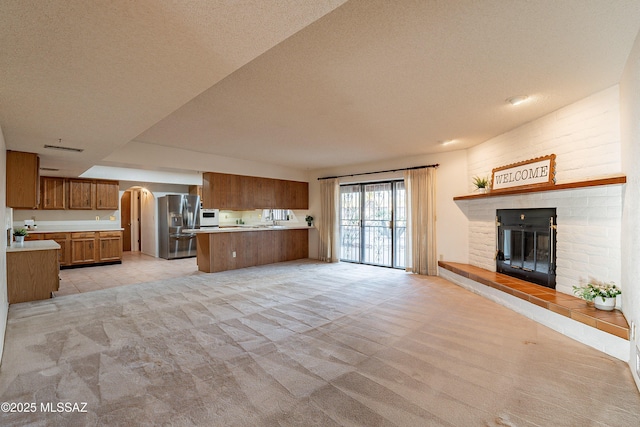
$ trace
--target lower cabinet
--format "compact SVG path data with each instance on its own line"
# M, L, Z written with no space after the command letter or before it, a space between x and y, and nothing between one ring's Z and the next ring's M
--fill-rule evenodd
M211 273L279 262L308 258L308 229L294 229L292 230L275 230L253 231L208 233L198 233L197 238L197 261L199 270Z
M20 251L18 252L7 252L6 256L7 266L7 297L10 304L51 298L51 294L59 289L59 274L58 249L48 249L46 250Z
M61 266L65 266L70 264L70 246L69 242L70 238L69 233L47 233L46 238L47 239L53 240L60 245L59 256L59 262Z
M121 260L122 258L122 234L119 230L118 232L98 232L99 247L99 262L105 262Z
M58 254L60 266L83 265L88 265L98 263L122 261L122 231L100 231L96 232L92 232L30 233L25 239L25 241L38 240L53 240L61 246Z
M79 264L96 263L97 261L95 246L96 246L95 232L88 232L86 233L71 233L70 245L71 247L71 265Z

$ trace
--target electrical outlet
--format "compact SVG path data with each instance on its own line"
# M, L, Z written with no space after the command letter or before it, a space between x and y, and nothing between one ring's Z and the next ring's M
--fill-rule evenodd
M115 221L116 220L115 216L111 216L109 217L110 221Z
M99 215L98 217L97 215L95 218L96 221L99 221L100 219Z
M232 257L235 258L236 258L236 251L233 251L232 253Z

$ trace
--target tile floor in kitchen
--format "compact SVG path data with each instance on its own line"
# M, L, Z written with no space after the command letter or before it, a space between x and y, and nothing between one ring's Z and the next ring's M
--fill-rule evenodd
M137 252L123 252L123 264L114 264L102 266L95 266L60 270L60 284L59 289L54 296L60 296L93 291L115 287L164 279L199 274L203 274L197 270L196 258L188 258L169 260L154 257Z

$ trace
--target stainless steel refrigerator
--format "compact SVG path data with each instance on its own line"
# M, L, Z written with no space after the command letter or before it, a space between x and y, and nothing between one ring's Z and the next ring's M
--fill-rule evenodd
M158 198L158 216L159 256L166 259L170 259L192 257L196 257L196 233L185 231L191 229L196 229L200 227L200 197L192 195L168 195Z

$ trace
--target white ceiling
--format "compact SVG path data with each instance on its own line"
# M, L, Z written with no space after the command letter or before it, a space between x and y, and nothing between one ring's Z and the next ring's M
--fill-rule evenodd
M60 169L59 175L77 175L92 165L189 169L189 158L243 159L305 170L468 148L617 83L640 27L640 0L463 0L453 1L323 0L167 1L153 0L69 1L5 0L0 3L0 122L8 149L41 153L41 166ZM515 108L505 103L506 97L527 93L533 101ZM44 144L56 145L84 148L83 154L44 150ZM164 162L153 156L132 156L133 148L163 152ZM438 142L451 139L458 142L445 147ZM201 162L193 170L204 170Z

